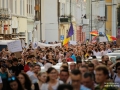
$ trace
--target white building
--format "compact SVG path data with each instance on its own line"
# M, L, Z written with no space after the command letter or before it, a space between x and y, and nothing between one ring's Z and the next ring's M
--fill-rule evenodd
M91 0L87 0L87 16L90 20L89 27L89 29L86 33L86 37L89 38L90 36L90 31L97 30L101 32L102 32L112 35L112 36L116 36L117 22L117 2L118 4L120 0L93 0L89 1ZM98 19L98 16L103 17L105 17L106 21L102 22L96 23L96 19ZM91 24L92 25L92 29L91 26ZM91 23L92 21L92 24Z
M72 40L76 41L77 39L78 41L77 36L77 27L81 26L82 23L83 25L82 21L82 17L86 14L85 1L86 0L71 0L71 3L70 0L59 0L60 2L60 17L62 18L66 18L70 19L68 18L70 15L71 12L72 19L71 20L73 21L71 21L73 25L74 30L74 34L72 38ZM62 36L60 35L64 35L64 39L67 35L67 31L68 31L70 26L70 22L65 22L67 21L63 22L65 21L61 22L60 21L59 27L59 31L60 31L59 35Z
M41 0L41 11L42 9L41 14L42 14L41 17L41 23L42 35L41 33L42 37L42 40L46 40L47 42L50 41L48 42L58 41L58 1L56 0Z
M0 33L1 37L3 33L4 34L7 36L11 36L11 38L9 37L11 39L25 39L26 43L27 42L30 40L33 40L30 37L32 37L30 33L28 32L31 32L33 30L34 20L34 8L35 4L34 2L36 1L32 0L0 0L0 8L7 8L9 9L12 16L11 15L12 20L10 21L6 21L3 25L1 28L0 26ZM8 25L8 29L6 30L4 30L4 26L4 25ZM29 35L29 38L28 37Z

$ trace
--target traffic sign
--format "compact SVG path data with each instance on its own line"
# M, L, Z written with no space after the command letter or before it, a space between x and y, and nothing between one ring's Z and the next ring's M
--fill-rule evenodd
M64 40L64 35L61 35L60 38L62 40Z

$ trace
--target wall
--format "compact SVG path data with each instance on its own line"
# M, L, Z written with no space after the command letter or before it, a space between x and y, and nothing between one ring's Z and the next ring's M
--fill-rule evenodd
M57 8L57 2L58 4L57 0L41 0L42 6L41 5L42 12L41 10L42 16L42 22L41 20L42 26L42 40L46 40L48 42L54 41L58 41L58 18L57 11L58 13Z
M112 6L110 5L106 5L106 16L107 14L106 19L106 34L107 34L111 35L112 33L111 34L112 26L112 22L111 24L112 20ZM112 3L112 0L106 0L106 3Z

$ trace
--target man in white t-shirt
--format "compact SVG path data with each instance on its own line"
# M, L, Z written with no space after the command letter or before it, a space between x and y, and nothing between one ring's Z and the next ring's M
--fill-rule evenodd
M1 75L0 77L0 90L2 90L3 85L2 82Z

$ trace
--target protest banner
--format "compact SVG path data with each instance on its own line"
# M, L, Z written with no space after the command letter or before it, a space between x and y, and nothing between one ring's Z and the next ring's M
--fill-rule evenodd
M70 44L73 45L77 45L77 42L75 41L70 41Z
M99 37L99 42L108 42L107 38L105 36L103 37Z
M7 43L8 49L9 51L13 53L16 52L22 51L21 41L19 40L15 40L17 41L12 41Z
M55 48L56 46L60 46L61 48L61 43L55 44L47 44L38 42L38 46L40 46L42 48L48 47Z

